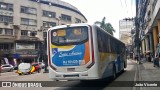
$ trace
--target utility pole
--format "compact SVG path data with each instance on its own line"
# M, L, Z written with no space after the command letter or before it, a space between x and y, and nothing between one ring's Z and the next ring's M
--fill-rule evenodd
M45 63L44 72L44 73L48 73L48 68L47 70L48 64L48 59L46 54L47 48L47 38L45 36L44 38L43 51L43 58Z
M138 56L138 60L140 60L140 50L141 42L139 36L139 26L140 28L139 23L139 18L137 16L135 19L136 32L135 37L134 43L135 41L136 52Z

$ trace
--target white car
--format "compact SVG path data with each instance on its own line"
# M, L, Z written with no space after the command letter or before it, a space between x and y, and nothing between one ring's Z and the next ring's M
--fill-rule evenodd
M11 71L9 72L13 71L13 66L10 64L4 64L3 66L2 64L0 68L2 69L0 69L2 73L3 72Z
M30 74L30 72L32 68L31 64L29 63L20 63L18 66L18 73L19 75L24 74Z

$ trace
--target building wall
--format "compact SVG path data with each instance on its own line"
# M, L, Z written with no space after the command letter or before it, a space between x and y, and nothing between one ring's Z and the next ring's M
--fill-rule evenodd
M119 37L121 41L125 43L127 45L131 45L132 43L132 39L131 30L134 29L134 20L133 19L129 20L123 19L124 20L120 20L119 23L119 36L121 37Z
M75 21L75 17L76 18L80 19L82 22L87 22L85 18L81 15L70 10L64 9L65 8L61 8L54 6L52 6L40 3L30 1L26 0L5 0L6 3L11 3L15 5L13 5L14 7L14 11L10 13L13 13L14 21L13 25L20 25L20 30L27 30L36 31L42 28L40 27L43 26L43 21L55 22L58 26L58 22L57 18L58 18L62 15L60 14L65 14L71 16L72 21L70 22L65 21L61 21L60 19L59 24L68 24L77 22ZM37 15L32 15L24 13L20 13L20 7L23 6L35 8L37 9ZM21 17L26 18L33 19L37 20L37 26L31 26L21 25L20 24L21 22ZM44 17L42 15L43 12L41 11L44 10L49 11L56 12L56 18L52 18ZM43 40L43 34L42 32L38 32L38 38L40 38L40 40ZM11 28L12 25L8 25L7 27ZM19 31L17 36L21 36ZM2 28L7 26L3 25L2 24ZM19 40L20 37L18 37Z
M137 12L138 23L141 26L137 28L140 29L138 30L145 33L139 35L141 36L140 39L144 39L146 40L144 44L143 43L142 48L146 47L145 51L142 52L144 52L149 51L154 54L156 54L156 48L158 47L156 47L160 40L159 36L160 30L159 20L160 18L160 0L146 0L140 1L142 0L137 0L137 1L142 3L138 3L138 6L141 8L138 8L136 12Z
M67 24L76 23L86 23L87 21L87 20L83 14L75 7L65 2L63 2L59 0L50 0L50 2L45 2L48 0L0 0L0 15L3 16L9 16L13 17L13 21L12 23L8 23L1 21L0 22L0 52L1 56L3 53L6 58L6 54L12 54L12 56L15 54L22 54L22 52L25 54L27 54L30 50L31 49L26 50L20 49L22 50L18 50L16 47L17 43L22 43L28 45L28 43L32 43L39 46L38 47L40 50L42 45L41 45L45 38L44 34L49 27L50 26L43 25L43 21L45 21L55 23L55 25ZM32 23L32 24L36 22L36 25L23 25L22 22L21 18L32 19L37 21L30 22ZM43 16L43 10L51 12L55 12L55 17L52 18L50 17ZM22 6L24 7L31 8L29 12L34 12L35 9L36 11L36 13L35 14L24 13L21 12L21 8ZM13 10L9 10L3 9L6 7L2 4L12 4L13 6ZM63 20L62 15L62 14L66 15L72 18L70 19L72 20ZM9 34L7 36L6 32L7 30L5 29L10 29L10 31L13 34ZM27 31L27 35L21 35L23 30L25 30ZM9 45L5 50L7 52L4 52L4 48L6 44ZM31 51L39 52L37 51L39 50L35 49L30 51L33 52ZM34 10L32 10L33 7ZM35 34L35 35L32 34L36 33ZM9 33L9 31L7 32L8 33Z

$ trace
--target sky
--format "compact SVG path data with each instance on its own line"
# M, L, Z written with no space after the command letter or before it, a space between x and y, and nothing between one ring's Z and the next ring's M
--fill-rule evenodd
M106 17L106 23L111 23L113 27L116 31L114 34L115 37L119 39L119 20L121 20L125 18L129 18L130 16L130 18L135 17L135 0L60 0L68 3L69 3L74 6L87 18L88 22L88 23L92 24L96 21L100 21L104 18L102 17Z

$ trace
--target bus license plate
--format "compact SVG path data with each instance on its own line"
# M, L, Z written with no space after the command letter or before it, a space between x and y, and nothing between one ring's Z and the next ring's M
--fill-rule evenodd
M77 74L73 75L62 75L65 77L79 77L79 75Z
M75 68L67 68L67 71L74 72L75 70Z

